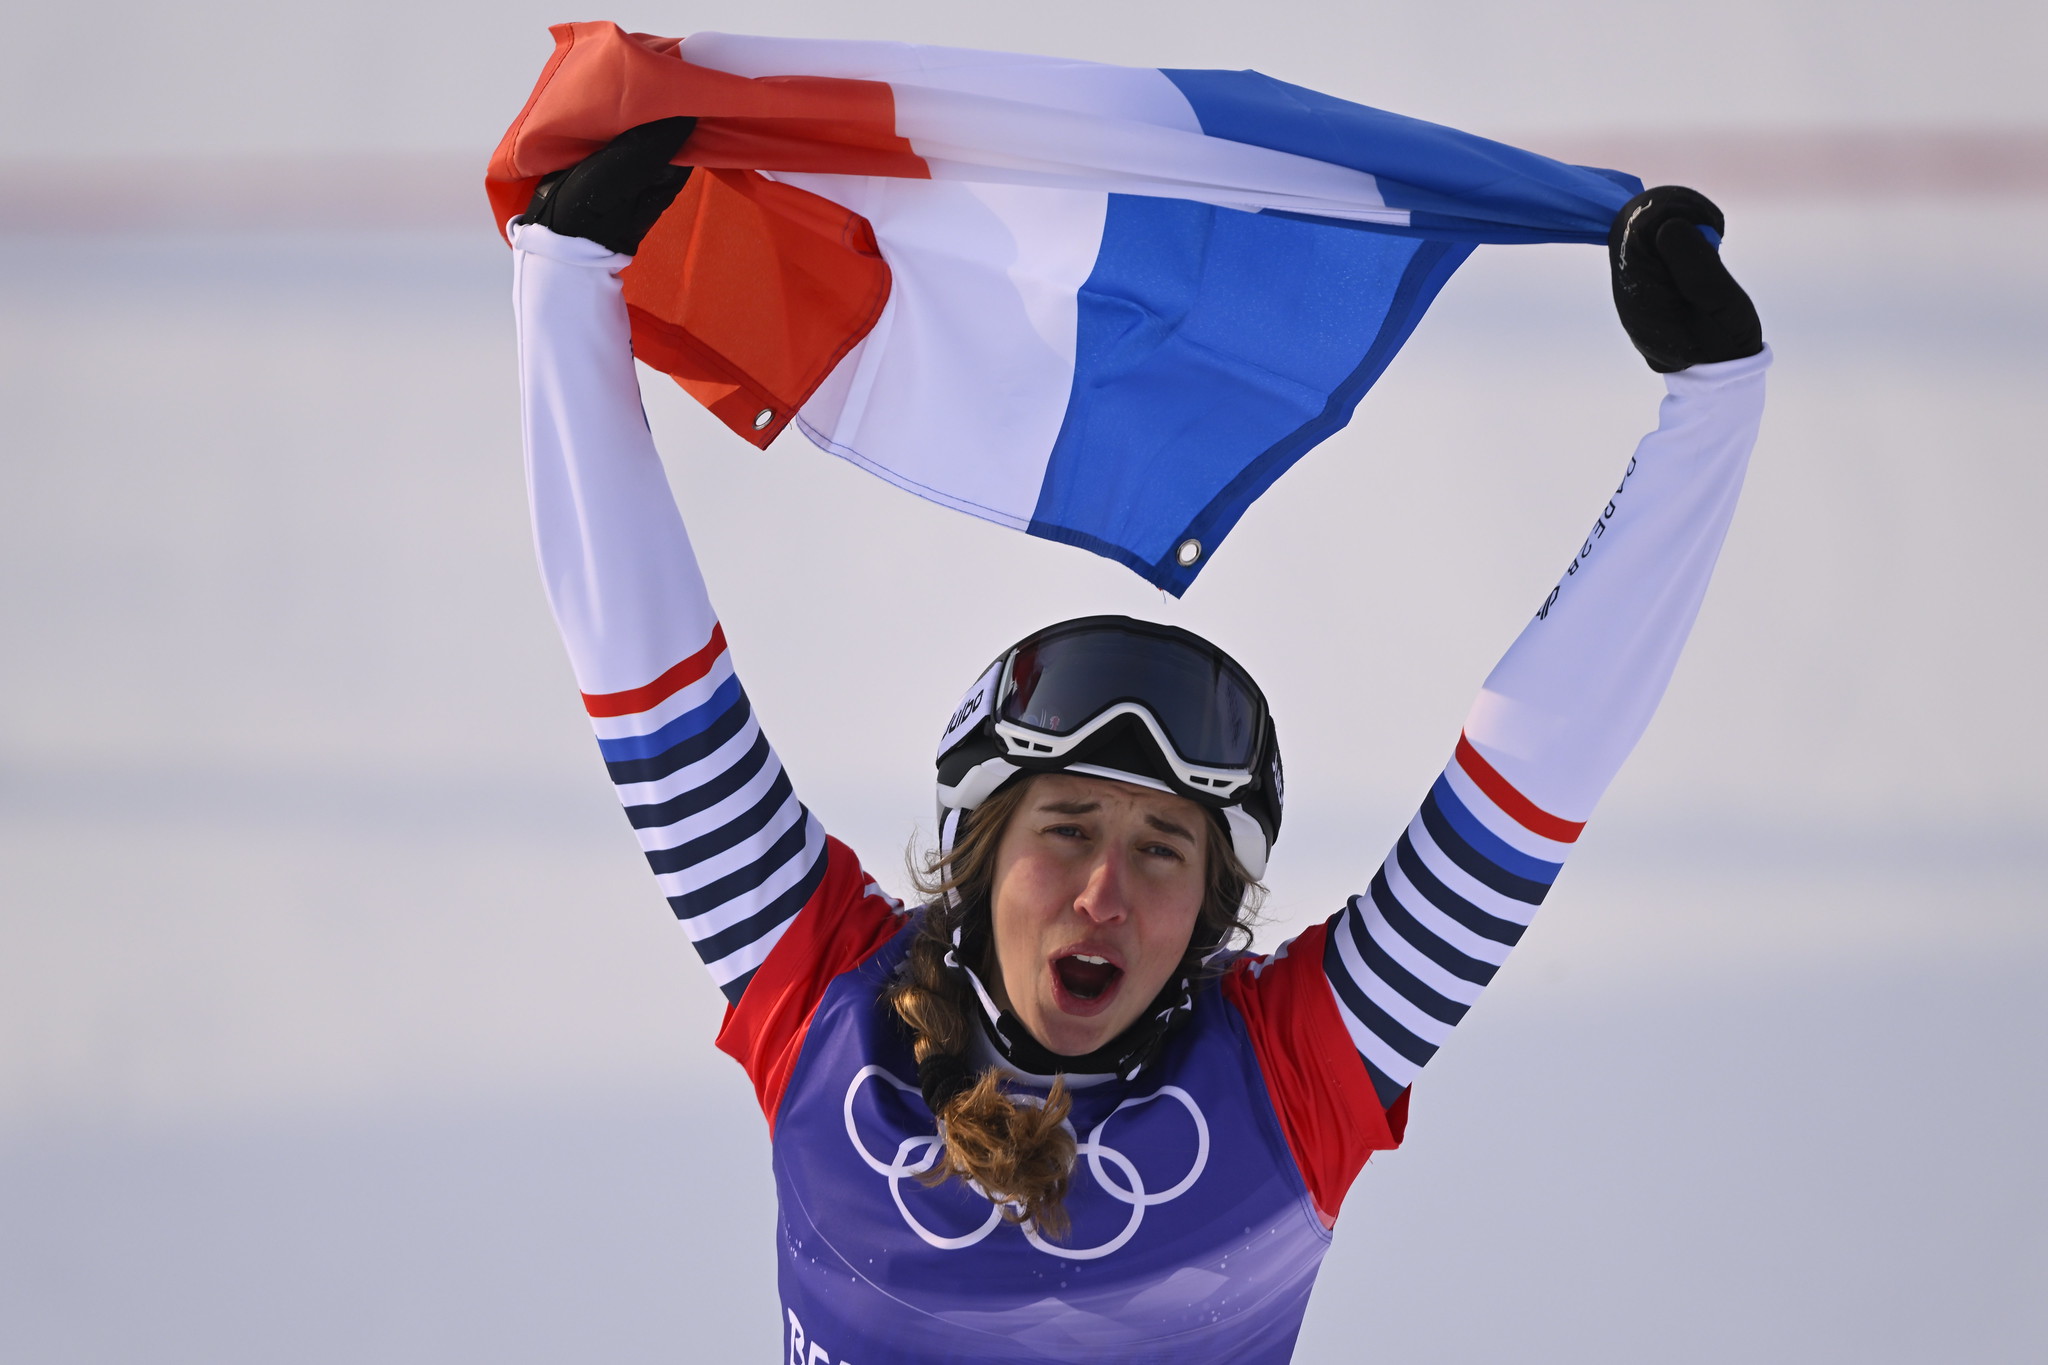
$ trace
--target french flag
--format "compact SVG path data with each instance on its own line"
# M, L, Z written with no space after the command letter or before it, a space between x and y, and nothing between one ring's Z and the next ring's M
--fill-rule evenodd
M1110 556L1168 592L1183 593L1248 506L1304 453L1344 425L1457 267L1480 242L1604 241L1612 216L1642 185L1623 173L1581 167L1242 71L1161 70L894 43L628 34L608 22L555 26L556 51L491 161L486 183L500 228L523 210L537 182L643 121L684 114L701 121L678 159L700 168L624 274L636 356L673 377L739 434L764 447L791 422L813 443L923 497L1010 527Z

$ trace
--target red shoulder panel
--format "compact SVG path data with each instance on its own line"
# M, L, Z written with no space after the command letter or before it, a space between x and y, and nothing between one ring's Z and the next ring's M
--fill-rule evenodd
M1274 1107L1295 1160L1325 1227L1333 1224L1346 1192L1373 1151L1397 1148L1406 1122L1407 1094L1389 1111L1381 1106L1363 1062L1345 1026L1322 966L1327 925L1317 925L1298 936L1271 958L1238 960L1224 977L1221 991L1243 1016Z
M748 983L737 1006L729 1007L715 1045L741 1063L753 1084L772 1133L782 1097L799 1056L812 1017L832 979L864 962L902 928L897 903L878 888L846 845L828 837L828 866L823 882L793 920Z

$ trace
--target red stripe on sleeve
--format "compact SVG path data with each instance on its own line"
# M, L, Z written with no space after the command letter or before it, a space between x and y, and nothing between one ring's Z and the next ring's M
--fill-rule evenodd
M1461 732L1455 751L1457 763L1480 789L1502 810L1533 833L1558 842L1574 843L1587 823L1568 821L1545 811L1523 795L1487 762Z
M1325 1227L1333 1225L1346 1193L1373 1151L1397 1148L1406 1119L1406 1095L1389 1111L1381 1107L1367 1070L1339 1014L1336 999L1322 968L1327 925L1317 925L1299 936L1254 974L1253 959L1241 959L1224 978L1221 992L1243 1015L1271 1100L1294 1159Z
M702 648L667 670L653 681L638 688L607 694L581 694L589 716L605 718L638 714L658 704L683 688L703 678L726 648L721 624L715 623L710 639Z
M828 864L824 881L789 926L745 988L739 1003L729 1008L716 1041L717 1047L740 1062L753 1084L772 1135L779 1106L801 1052L809 1024L828 987L837 976L862 964L892 938L904 923L886 897L866 894L871 881L854 854L836 839L827 838Z

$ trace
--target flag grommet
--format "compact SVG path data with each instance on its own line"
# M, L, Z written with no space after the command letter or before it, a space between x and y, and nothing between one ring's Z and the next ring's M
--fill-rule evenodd
M752 425L755 430L761 430L768 426L774 417L774 410L770 408L764 408L755 415Z
M1197 539L1190 538L1181 542L1177 548L1175 557L1178 564L1184 567L1191 567L1201 558L1203 551L1201 543Z

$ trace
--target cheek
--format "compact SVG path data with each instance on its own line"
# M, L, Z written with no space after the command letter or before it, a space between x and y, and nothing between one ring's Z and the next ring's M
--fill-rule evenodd
M1005 968L1018 961L1033 962L1038 957L1039 940L1047 924L1056 918L1062 904L1059 877L1039 860L1015 857L999 865L992 893L992 929Z
M1153 912L1144 918L1144 948L1148 959L1162 979L1171 972L1191 943L1199 918L1201 901L1198 893L1166 897L1152 907Z

